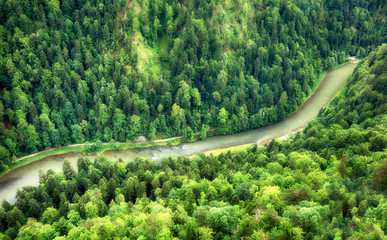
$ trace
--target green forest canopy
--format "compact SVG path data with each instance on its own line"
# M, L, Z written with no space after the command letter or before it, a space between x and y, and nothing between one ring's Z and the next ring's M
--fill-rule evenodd
M0 170L4 170L13 158L53 147L98 140L108 142L113 139L117 141L137 140L143 134L150 140L180 135L186 132L202 132L204 138L206 129L215 128L222 134L241 131L272 123L284 118L295 110L310 93L322 71L342 62L350 55L365 56L375 47L386 41L386 6L376 0L310 1L290 0L268 1L187 1L107 0L103 1L43 0L22 1L18 0L0 0Z
M102 239L307 239L384 239L387 228L387 204L386 200L387 180L387 114L387 44L383 44L358 65L346 86L321 113L319 117L290 139L281 142L274 140L264 147L255 147L246 152L206 156L201 153L191 158L166 158L159 164L149 159L137 159L126 164L120 161L114 163L101 156L92 162L86 158L80 158L77 163L77 173L67 160L63 165L63 172L57 173L50 171L41 174L39 187L25 187L17 192L17 200L14 206L5 201L0 208L0 239L7 239Z

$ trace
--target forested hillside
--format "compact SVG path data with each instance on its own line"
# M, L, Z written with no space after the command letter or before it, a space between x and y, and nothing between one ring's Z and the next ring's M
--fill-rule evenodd
M1 171L15 157L45 149L76 143L113 140L120 141L137 140L139 135L144 135L149 139L168 137L216 128L222 134L258 127L282 119L294 111L311 92L321 72L343 61L350 55L365 56L372 48L386 41L386 7L383 1L374 0L312 1L287 0L273 1L188 1L108 0L104 1L42 0L21 1L17 0L0 0L0 149Z
M115 238L128 239L350 239L385 239L387 212L386 192L387 186L387 114L387 46L385 43L358 65L346 86L321 113L319 118L308 125L303 131L284 141L272 141L268 146L251 149L247 152L235 154L227 153L217 157L199 154L191 158L166 158L159 165L152 160L138 159L125 165L122 161L114 163L102 157L96 159L94 163L85 158L78 159L78 174L66 160L61 173L48 172L41 174L41 184L36 187L27 187L18 192L15 206L4 201L0 210L0 238L30 239L38 237L42 239L111 239Z

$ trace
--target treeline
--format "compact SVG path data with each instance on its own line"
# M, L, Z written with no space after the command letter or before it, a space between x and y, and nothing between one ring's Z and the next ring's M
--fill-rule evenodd
M258 127L282 119L294 111L309 93L321 71L345 60L348 55L365 56L373 46L386 42L385 6L377 1L315 1L306 3L294 0L241 2L237 0L223 3L216 1L143 1L109 0L102 1L44 0L21 1L17 0L0 0L0 137L2 165L1 170L14 158L44 149L88 141L119 141L136 140L142 134L151 140L157 137L167 137L201 131L205 137L206 129L215 128L222 134Z
M336 239L384 239L387 230L386 213L387 204L385 196L387 187L386 133L387 45L382 45L356 68L346 87L321 113L320 117L306 127L304 131L285 141L273 141L265 147L254 147L248 151L236 154L226 153L216 157L199 154L191 158L166 158L159 164L147 159L140 159L127 163L120 161L114 163L101 156L92 162L86 158L80 158L77 163L78 172L65 160L61 174L50 171L41 174L39 187L25 187L17 193L17 200L14 206L4 201L0 210L0 237L5 238L29 239L38 237L42 239L139 239Z

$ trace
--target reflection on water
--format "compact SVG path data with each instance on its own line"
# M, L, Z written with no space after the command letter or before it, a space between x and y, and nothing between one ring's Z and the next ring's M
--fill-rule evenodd
M300 128L304 126L318 115L319 110L328 103L331 98L344 84L346 80L355 68L356 64L347 64L339 68L329 72L321 86L308 101L287 119L274 124L256 129L230 135L210 137L206 139L190 143L186 143L176 146L160 146L142 149L134 149L119 151L109 151L102 153L114 162L120 159L126 162L130 161L137 157L145 157L150 158L158 162L165 157L186 156L194 154L201 151L207 151L213 149L222 148L249 143L260 143L266 140L278 137ZM13 171L0 179L0 202L4 199L12 203L15 202L15 197L17 189L27 185L39 185L39 170L45 172L50 169L57 171L62 171L62 163L64 159L68 159L76 170L77 159L82 155L77 153L70 153L57 156L48 157L41 161L32 163L28 165ZM95 159L95 155L86 156L91 160Z

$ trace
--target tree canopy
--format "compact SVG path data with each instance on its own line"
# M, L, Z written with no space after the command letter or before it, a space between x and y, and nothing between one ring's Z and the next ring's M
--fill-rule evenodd
M366 56L373 48L386 41L385 5L377 1L321 1L305 2L294 0L268 1L174 1L121 0L91 1L34 1L0 0L0 144L10 152L2 155L0 170L4 170L13 156L17 157L49 148L84 142L137 140L139 136L145 136L149 139L169 137L215 128L222 134L236 132L258 127L283 119L297 109L316 84L317 78L322 71L344 61L348 55ZM181 108L176 116L177 107Z
M161 163L139 158L127 163L122 161L112 162L104 157L97 157L93 163L86 158L79 158L76 172L68 161L64 161L63 172L56 173L49 171L41 176L39 185L35 187L26 187L18 191L16 203L12 205L5 201L0 208L0 239L30 239L34 238L61 239L224 239L384 239L387 230L386 219L386 197L387 181L386 139L387 132L386 101L387 45L383 44L358 65L346 86L315 119L302 131L284 141L274 140L262 147L255 146L247 151L233 154L229 151L218 156L198 154L191 158L171 157L163 159ZM175 108L178 116L181 107Z

